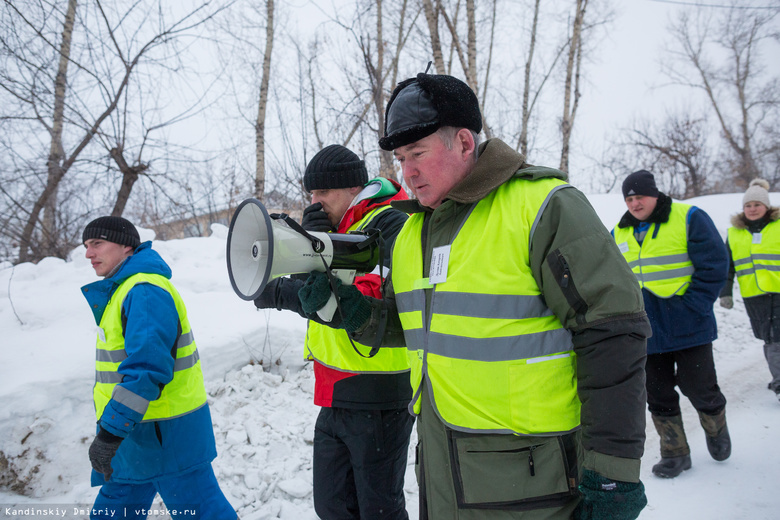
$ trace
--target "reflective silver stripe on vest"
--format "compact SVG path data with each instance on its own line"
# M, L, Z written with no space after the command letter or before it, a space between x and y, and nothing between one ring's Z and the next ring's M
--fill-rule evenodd
M693 275L695 269L692 265L687 267L681 268L650 273L635 273L635 274L640 282L648 282L685 277L683 276Z
M522 319L548 316L552 315L552 311L547 307L541 296L525 295L506 295L478 294L462 292L442 292L435 292L435 305L437 314L451 315L478 318L503 319Z
M123 375L116 371L96 371L96 382L107 384L118 384L122 382ZM196 351L185 357L175 360L174 368L174 372L184 370L193 367L199 360L199 353L196 349ZM125 352L123 351L104 351L107 352Z
M753 260L761 260L780 261L780 255L774 254L755 254L753 255L752 256Z
M187 333L180 336L177 342L177 349L183 348L191 345L194 341L194 336L191 330L190 332Z
M755 274L757 270L774 271L780 271L780 265L776 265L772 264L768 265L762 264L755 264L754 266L747 269L744 269L736 272L738 277Z
M199 353L196 349L192 354L182 358L176 359L174 367L174 372L184 370L193 367L198 362L199 358Z
M734 261L734 265L737 266L750 263L752 262L752 258L751 257L747 257L742 259Z
M142 415L145 414L150 402L150 401L140 396L121 386L116 386L113 391L112 395L112 399L120 403L134 411Z
M491 362L500 361L512 361L520 359L539 357L572 350L571 333L565 329L555 329L555 330L532 333L516 336L485 338L471 338L431 332L428 337L428 353L456 359Z
M104 362L119 363L123 361L128 357L125 350L109 350L97 349L97 353L96 357L98 362ZM180 336L177 342L177 349L188 347L193 343L194 337L191 331Z
M679 254L644 258L640 258L636 261L638 266L652 266L686 262L690 262L690 256L686 253L681 253Z
M425 304L425 294L423 289L416 289L411 291L398 294L396 294L396 300L397 308L402 312L408 312L421 311Z
M123 379L123 375L121 373L114 371L96 371L95 379L97 383L110 384L117 384L121 383Z
M98 362L105 362L118 363L122 361L128 357L124 349L120 350L109 350L97 349L96 353L96 357Z

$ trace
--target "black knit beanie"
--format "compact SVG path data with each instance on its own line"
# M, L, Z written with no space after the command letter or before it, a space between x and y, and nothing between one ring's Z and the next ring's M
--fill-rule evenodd
M82 240L83 243L90 239L100 239L121 245L129 246L134 249L138 247L141 243L139 234L134 225L129 221L121 217L105 216L96 219L89 223L83 231Z
M355 153L341 145L332 144L322 149L309 161L304 174L304 188L309 192L318 189L336 189L356 187L365 185L368 181L368 176L364 161L359 158Z
M630 174L624 181L622 185L622 191L624 199L634 195L640 195L654 197L659 197L659 191L656 185L654 175L650 172L646 170L640 170Z
M384 130L385 136L379 139L379 144L382 149L389 151L417 141L432 134L442 127L449 126L468 129L478 133L482 130L482 118L477 97L471 88L464 82L452 76L421 73L414 78L410 78L400 83L394 90L386 108L385 126Z

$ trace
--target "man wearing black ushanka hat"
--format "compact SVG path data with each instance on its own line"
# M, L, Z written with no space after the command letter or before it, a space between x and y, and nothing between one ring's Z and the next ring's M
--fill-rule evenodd
M478 144L483 121L475 93L462 81L451 76L420 74L397 85L388 104L381 148L393 151L415 200L394 202L392 206L412 214L395 241L391 277L383 299L357 297L354 290L339 291L342 305L371 316L359 323L340 324L357 340L371 344L378 339L383 347L405 346L409 354L414 395L408 409L417 417L418 444L416 458L421 518L470 520L498 518L535 519L635 519L647 501L639 475L645 429L644 363L646 338L651 333L636 281L609 234L583 194L565 182L565 172L528 164L523 157L497 138ZM306 312L316 312L321 295L304 292L300 296ZM323 275L311 272L308 283L315 285Z

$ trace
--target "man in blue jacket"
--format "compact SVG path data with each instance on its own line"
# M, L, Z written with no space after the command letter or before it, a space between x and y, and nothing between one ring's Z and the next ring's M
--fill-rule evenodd
M612 231L618 246L638 279L653 332L647 344L646 381L649 409L660 438L662 460L651 469L658 477L673 478L691 467L690 451L684 430L676 385L698 412L711 456L718 461L727 460L732 449L725 416L726 400L718 385L713 357L712 342L718 337L713 305L727 277L728 259L724 244L710 217L702 210L694 206L676 202L658 190L653 174L643 169L629 175L621 186L628 210Z
M148 242L141 243L139 235L132 223L120 217L100 217L86 225L82 239L93 268L103 279L81 288L99 325L96 355L96 380L93 392L97 421L97 434L88 451L93 470L91 481L93 486L101 485L90 518L145 518L156 494L160 494L170 514L184 514L203 519L236 519L236 514L219 487L210 462L216 457L216 446L199 357L183 301L170 281L172 271Z

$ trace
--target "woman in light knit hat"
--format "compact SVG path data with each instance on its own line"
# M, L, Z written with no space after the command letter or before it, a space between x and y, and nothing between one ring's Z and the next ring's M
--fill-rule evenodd
M728 280L720 295L720 305L728 309L733 307L732 289L734 277L736 275L755 337L764 341L764 351L772 378L768 386L780 400L780 221L780 208L772 208L769 198L769 183L762 179L753 179L743 197L743 212L733 216L728 233L727 243L730 259L730 267Z

